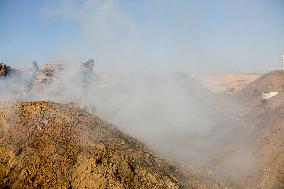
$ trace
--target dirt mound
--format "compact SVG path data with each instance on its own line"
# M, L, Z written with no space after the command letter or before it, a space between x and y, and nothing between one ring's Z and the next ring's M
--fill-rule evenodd
M254 186L250 184L252 183L260 188L284 188L284 115L284 71L274 71L260 77L245 88L237 95L246 105L249 112L243 119L251 120L251 124L249 128L247 128L250 133L252 149L256 158L257 170L254 177L249 182L247 186ZM262 92L272 92L273 90L280 93L263 103L262 100Z
M246 186L249 188L253 188L257 186L259 188L284 188L284 121L284 96L278 96L277 98L273 99L265 104L261 104L252 107L250 112L244 119L252 120L252 124L246 131L250 132L252 151L255 157L256 170L253 177L249 178Z
M267 74L263 75L247 86L237 94L238 97L242 99L252 101L256 100L260 101L261 99L262 92L267 92L276 91L280 93L281 94L283 94L284 90L284 71L280 70L276 70L278 71L273 71Z
M22 102L10 104L2 104L0 115L0 138L1 142L0 151L1 155L0 162L0 186L8 188L110 188L202 188L207 188L205 184L199 180L193 177L189 180L190 186L186 185L187 181L183 175L174 165L167 161L160 158L151 152L138 141L122 133L110 124L103 121L97 117L69 105L64 105L48 102L42 102Z

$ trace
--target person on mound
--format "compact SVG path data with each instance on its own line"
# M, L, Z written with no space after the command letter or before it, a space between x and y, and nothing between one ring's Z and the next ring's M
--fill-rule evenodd
M86 105L88 105L87 101L88 95L89 90L93 81L94 72L93 67L94 69L94 63L95 63L94 59L90 59L86 62L81 64L82 83L82 91L81 104L81 108L86 109L91 109Z

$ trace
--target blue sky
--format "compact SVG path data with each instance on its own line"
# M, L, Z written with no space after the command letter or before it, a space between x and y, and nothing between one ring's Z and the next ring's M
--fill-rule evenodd
M94 57L97 61L99 68L130 70L159 71L216 72L238 72L242 71L255 72L279 69L281 64L281 56L284 52L284 0L238 0L234 1L218 0L146 0L142 1L124 0L88 0L84 1L36 0L0 0L0 60L7 62L15 67L30 65L31 60L37 60L42 64L58 60L82 61Z

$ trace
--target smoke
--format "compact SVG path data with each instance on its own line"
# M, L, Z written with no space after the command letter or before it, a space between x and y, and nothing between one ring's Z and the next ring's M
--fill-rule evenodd
M110 0L105 1L101 0L97 0L93 1L85 1L81 2L75 1L60 1L62 2L57 9L44 9L43 14L50 18L59 18L75 22L78 26L78 38L80 39L75 45L80 48L80 57L86 59L95 55L97 61L104 62L103 67L107 68L111 67L112 69L121 70L125 69L140 70L146 67L142 66L148 62L143 55L139 53L141 50L139 46L139 36L138 29L134 21L126 14L125 14ZM68 51L64 52L64 46L61 53L65 55L69 52ZM128 64L131 62L135 62L135 64ZM75 46L71 42L70 46Z
M232 180L234 179L246 176L253 170L253 157L248 142L248 121L236 120L242 118L245 114L241 106L230 101L213 95L198 82L193 79L190 75L183 73L171 73L160 75L140 75L105 73L101 74L97 73L98 78L94 85L92 98L87 99L88 104L93 104L97 114L105 119L114 123L123 131L139 139L156 151L189 167L193 168L216 167L215 172L227 176L229 172ZM213 161L218 161L214 166ZM223 108L228 105L230 108Z
M178 162L191 170L213 170L215 175L220 175L234 181L249 175L254 168L253 157L249 144L248 122L239 120L246 114L241 106L219 96L214 95L188 74L179 72L160 74L133 74L125 72L106 71L102 72L95 70L94 74L87 77L89 81L87 87L82 81L86 78L79 63L68 63L63 70L55 72L52 80L46 86L44 82L30 89L26 87L28 82L17 82L22 81L30 81L31 71L21 75L21 79L16 75L1 81L1 87L8 89L0 97L6 97L6 100L47 100L62 103L74 103L84 109L101 117L105 120L112 122L122 131L140 140L150 148L162 155ZM41 77L39 73L36 79Z
M199 72L248 71L254 72L274 69L278 67L283 49L282 38L283 7L281 3L260 1L228 2L220 0L214 3L205 1L183 1L179 2L161 1L150 1L131 3L126 3L119 1L105 0L68 1L59 1L51 6L43 8L42 13L50 20L63 20L75 28L75 34L67 44L62 47L62 41L58 41L59 51L65 56L78 55L81 60L95 56L98 62L103 62L102 67L118 70L136 71L146 73L153 72L176 71Z
M147 56L143 55L140 50L145 47L141 46L139 34L136 24L129 16L125 14L111 1L86 1L82 4L78 5L76 1L66 1L57 9L44 11L47 16L61 17L65 19L75 21L79 24L80 33L86 42L77 46L81 47L80 58L96 56L95 74L87 79L91 80L87 86L82 86L82 74L79 64L69 63L62 72L55 72L55 80L48 84L43 91L25 89L26 83L18 83L19 79L12 77L6 80L1 80L1 88L6 89L1 96L8 100L48 100L63 103L76 103L89 112L94 113L118 126L119 129L139 139L152 149L165 156L175 160L188 167L196 169L207 169L212 168L216 173L228 177L234 181L250 174L253 167L253 156L249 145L246 128L250 123L243 121L236 121L236 118L241 118L245 113L241 106L221 97L217 97L192 78L189 74L176 72L164 73L160 65L167 67L168 61L174 61L173 58L168 59L159 55ZM31 73L27 73L21 80L30 82ZM163 73L157 75L157 70Z

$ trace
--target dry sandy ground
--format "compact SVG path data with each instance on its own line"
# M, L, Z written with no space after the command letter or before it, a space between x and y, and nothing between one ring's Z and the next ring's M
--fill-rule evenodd
M0 150L0 188L101 188L177 188L210 188L204 187L199 179L193 178L188 179L189 186L187 186L185 178L181 172L172 164L165 160L161 159L142 145L139 141L124 134L119 131L112 125L93 115L87 113L77 108L66 105L58 104L50 102L36 101L38 102L25 102L1 104L0 119L0 139L1 143Z
M244 87L255 80L263 74L259 73L224 73L222 74L210 74L198 75L194 75L194 79L195 78L198 80L207 88L212 92L215 93L235 93L239 91Z

